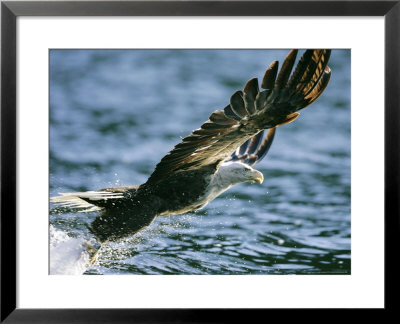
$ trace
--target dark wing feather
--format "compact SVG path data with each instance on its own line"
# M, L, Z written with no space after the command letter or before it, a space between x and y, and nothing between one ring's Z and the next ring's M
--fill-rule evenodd
M270 131L265 139L261 142L263 130L282 125L295 119L298 115L297 111L304 108L316 100L328 84L331 72L327 66L331 50L321 49L323 50L308 50L303 54L296 67L295 71L290 75L296 59L297 50L292 50L286 58L278 74L278 61L273 62L266 71L261 86L265 90L259 91L257 78L249 80L242 91L235 92L230 99L230 104L222 110L214 111L209 118L201 127L185 138L159 162L147 183L149 184L157 182L167 177L170 173L207 167L217 168L220 163L229 158L236 149L240 147L238 157L244 154L248 154L246 163L253 164L262 159L271 145L275 130Z
M270 129L264 139L264 131L259 132L258 134L254 136L239 147L236 151L232 153L231 157L227 161L239 161L243 163L247 164L251 166L255 164L260 162L265 156L268 152L271 146L276 132L276 127Z

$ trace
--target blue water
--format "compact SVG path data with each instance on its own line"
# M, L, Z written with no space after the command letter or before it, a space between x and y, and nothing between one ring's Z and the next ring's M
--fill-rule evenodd
M302 111L300 117L292 123L279 128L268 156L254 168L264 172L264 184L240 184L230 189L199 212L159 218L149 227L136 235L103 247L97 264L88 269L87 274L350 274L351 264L350 165L350 50L333 50L329 65L332 70L331 81L324 93L313 105ZM227 106L231 95L253 77L262 78L267 66L277 58L281 63L288 51L283 50L50 50L50 195L54 197L59 192L94 190L110 186L139 184L144 183L161 158L182 138L201 125L213 111ZM50 225L72 237L90 237L86 226L96 217L96 213L62 213L50 212Z

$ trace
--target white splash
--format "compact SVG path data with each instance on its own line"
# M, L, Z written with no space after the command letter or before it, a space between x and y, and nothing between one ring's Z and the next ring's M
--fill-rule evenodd
M88 247L88 242L84 239L71 237L66 233L56 229L52 226L50 226L50 275L82 275L90 265L90 262L93 255Z

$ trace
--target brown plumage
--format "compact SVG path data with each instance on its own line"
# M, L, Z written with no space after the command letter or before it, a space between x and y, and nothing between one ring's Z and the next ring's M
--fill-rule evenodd
M230 104L223 111L219 110L215 111L200 129L195 130L162 159L149 179L148 183L157 182L170 172L194 169L206 164L220 163L230 156L240 145L263 129L271 128L294 120L298 115L292 113L306 107L317 99L329 82L330 70L327 66L331 50L307 50L300 60L291 78L289 78L298 50L292 50L287 56L277 77L278 61L274 61L266 71L262 85L265 90L261 92L258 88L257 79L252 79L245 85L244 90L235 92L230 99ZM202 150L201 154L193 155L193 154ZM185 146L185 150L180 149Z

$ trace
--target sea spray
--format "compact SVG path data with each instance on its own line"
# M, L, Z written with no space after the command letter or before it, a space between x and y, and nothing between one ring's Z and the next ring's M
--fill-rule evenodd
M82 275L95 261L99 247L98 245L83 238L77 238L69 236L66 232L56 229L50 225L50 275Z

